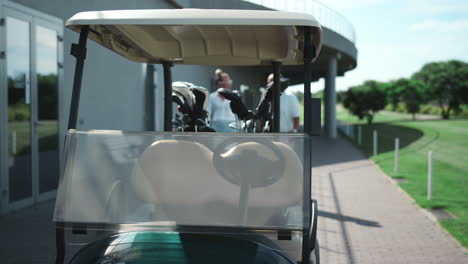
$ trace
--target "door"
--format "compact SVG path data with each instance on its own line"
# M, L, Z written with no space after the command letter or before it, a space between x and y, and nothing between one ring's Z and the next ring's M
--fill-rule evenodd
M58 32L51 24L35 18L34 32L35 44L35 95L35 120L33 123L35 139L37 144L37 187L38 199L55 190L58 186L59 174L59 139L58 110L59 64L59 54L60 38Z
M7 168L3 183L4 187L4 197L7 201L7 210L16 209L30 205L42 200L53 198L57 187L59 178L58 93L61 69L61 24L52 22L37 15L12 8L3 8L4 26L4 66L2 71L6 73L6 91L2 91L6 98L7 104L7 117L5 133L7 150L2 149L6 159Z
M32 131L31 127L32 121L31 88L31 17L5 8L6 46L5 54L6 62L7 90L7 114L8 118L7 125L7 139L8 143L7 158L8 169L7 174L7 195L8 203L13 205L18 204L19 206L29 204L33 201L32 140Z

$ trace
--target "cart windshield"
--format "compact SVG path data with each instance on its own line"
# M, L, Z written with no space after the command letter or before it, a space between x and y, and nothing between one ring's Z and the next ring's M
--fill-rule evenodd
M303 202L303 148L304 134L248 134L226 133L166 133L162 132L82 131L71 130L67 136L64 172L59 188L54 216L55 221L70 223L88 223L140 225L162 228L178 226L228 227L302 230L303 224L302 206Z

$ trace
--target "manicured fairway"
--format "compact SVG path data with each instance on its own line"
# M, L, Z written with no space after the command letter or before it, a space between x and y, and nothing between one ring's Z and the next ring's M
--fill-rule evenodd
M377 113L374 117L374 122L387 122L392 121L411 120L411 114L392 112L385 112L383 113ZM339 105L338 107L337 105L337 112L336 112L338 120L355 124L362 124L367 123L367 120L365 119L360 120L355 116L350 113Z
M351 139L356 146L377 163L388 176L403 178L405 182L400 183L401 187L411 195L420 206L427 208L442 208L454 215L454 219L439 221L442 225L460 241L464 246L468 246L468 120L448 120L410 121L410 115L395 113L383 113L376 117L377 124L372 125L362 124L362 145L358 145L356 140L357 134L357 126L355 126L355 137ZM434 175L433 200L427 201L427 157L429 151L433 151L434 163ZM397 136L400 140L401 149L399 172L394 174L394 141ZM372 134L374 129L378 131L379 145L378 143L379 154L372 158ZM338 110L338 119L350 121L354 118L343 110Z

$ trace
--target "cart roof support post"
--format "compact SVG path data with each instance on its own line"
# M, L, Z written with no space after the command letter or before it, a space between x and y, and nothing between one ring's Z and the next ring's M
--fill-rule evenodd
M170 62L166 61L162 63L163 67L164 75L164 131L172 131L172 82L171 67L174 65Z
M311 44L310 33L310 27L305 26L303 34L304 40L304 71L304 135L305 133L304 142L304 159L303 174L304 178L303 187L303 224L302 257L302 263L308 263L310 251L314 245L315 241L311 241L310 233L311 215L310 216L311 208L311 144L310 140L311 132L311 93L310 89L311 83L311 72L312 74L311 64L312 60L315 56L315 47Z
M273 113L273 131L270 131L276 133L280 132L280 97L281 93L280 76L280 70L281 62L277 61L272 62L274 78L273 95L272 107Z
M73 86L72 95L70 106L69 119L68 126L68 130L72 129L76 129L81 89L82 78L83 74L84 62L86 58L86 53L87 49L86 47L88 34L90 30L90 27L86 25L87 26L83 26L81 30L78 44L73 43L71 47L71 53L76 59L76 63ZM55 263L60 264L64 263L65 253L65 242L64 223L60 222L56 222L55 228L56 234L56 259Z
M155 86L154 85L154 78L155 68L153 64L147 64L146 66L145 89L145 129L148 131L153 131L155 130L154 123L155 118L154 117L155 115L154 110L155 112L154 105L155 97L154 90Z
M84 65L84 61L86 58L86 46L88 34L90 29L89 26L83 26L80 35L78 44L73 43L71 47L71 55L77 58L76 63L74 78L72 94L69 117L68 129L76 129L79 104L83 71Z
M55 263L58 264L62 264L64 263L65 253L65 235L63 227L64 227L64 224L60 222L56 222L55 226L56 242L56 258Z

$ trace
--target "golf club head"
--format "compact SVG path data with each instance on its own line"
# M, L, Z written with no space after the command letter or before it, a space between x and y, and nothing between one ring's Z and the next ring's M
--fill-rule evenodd
M247 109L238 93L225 89L221 88L217 90L220 94L228 100L230 100L230 103L231 111L238 116L240 120L245 120L253 117L253 113Z
M237 130L238 128L237 122L233 122L229 124L229 127Z
M233 91L223 88L219 88L217 91L224 97L228 100L233 101L240 101L241 99L238 93L236 93Z
M195 86L191 88L196 100L196 105L200 107L200 109L205 110L208 104L208 98L209 92L206 88L199 86Z
M258 106L256 110L256 114L257 118L264 120L268 119L269 112L270 108L270 104L273 99L273 96L274 82L270 82L265 88L264 92L263 92ZM288 78L280 77L280 91L281 93L285 91L288 88L289 84L289 80Z
M288 88L290 82L288 78L280 77L280 91L283 92ZM272 87L273 87L274 83L275 82L272 82L268 83L266 88L267 90Z
M172 99L179 107L179 112L180 110L182 114L190 114L192 111L190 107L186 102L186 99L184 95L177 91L173 91L172 94Z
M196 119L205 119L207 118L207 114L206 109L208 101L208 90L202 87L198 86L195 86L191 88L190 89L193 94L195 98L195 103L193 107L193 112L195 120Z
M172 85L172 90L178 92L180 96L184 97L184 102L190 109L190 111L192 111L194 107L195 101L195 97L193 93L191 92L190 88L194 86L193 84L186 82L173 82Z

